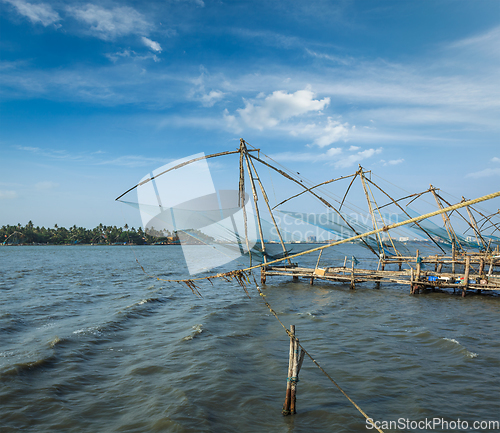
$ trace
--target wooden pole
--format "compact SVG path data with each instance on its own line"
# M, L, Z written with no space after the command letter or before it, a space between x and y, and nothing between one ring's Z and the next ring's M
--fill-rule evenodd
M252 265L252 256L248 238L248 232L247 217L245 204L246 192L245 194L244 173L244 167L243 163L245 146L242 139L240 139L240 147L239 170L240 170L239 177L239 204L242 209L243 215L245 236L245 240L247 249L249 256L249 261L251 267ZM264 276L264 281L262 281L262 269L261 271L261 284L265 283L265 273Z
M456 242L452 241L452 272L454 275L455 271L455 258L456 256L455 243Z
M351 261L351 280L350 289L353 290L355 289L354 272L354 258L352 258Z
M485 263L483 258L481 258L480 261L479 271L479 275L481 276L485 273L484 272Z
M248 159L248 155L246 147L242 139L240 144L244 147L246 164L250 182L252 190L256 215L257 220L263 258L264 265L266 264L267 260L267 255L266 255L264 239L261 222L258 205L258 197L252 173ZM266 268L265 265L261 270L261 284L265 284L266 280Z
M411 267L410 272L410 293L413 294L414 294L414 283L413 285L414 277L414 272L413 267Z
M255 175L257 181L260 187L262 195L266 204L269 213L279 238L280 243L282 247L284 256L287 256L287 251L282 238L281 233L276 222L270 206L268 198L262 183L255 167L252 160L245 153L246 160L251 166ZM288 259L290 266L292 265L290 259Z
M283 407L282 414L285 416L290 415L291 411L291 394L292 386L293 370L295 355L295 325L290 325L290 332L292 335L290 338L289 361L288 369L287 382L286 394L285 401Z
M465 297L466 295L466 290L467 290L469 286L469 282L470 262L470 256L466 256L465 270L464 277L464 286L462 289L462 297Z
M421 259L419 256L419 250L417 250L416 253L416 281L418 282L420 277L421 269Z
M290 410L290 414L296 414L296 394L297 388L296 390L298 379L298 367L299 357L298 350L299 348L297 339L294 339L294 351L292 372L292 376L290 380L291 384Z

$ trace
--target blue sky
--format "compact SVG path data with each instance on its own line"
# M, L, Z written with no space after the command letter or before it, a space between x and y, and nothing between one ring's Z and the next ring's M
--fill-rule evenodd
M319 182L354 172L359 163L406 191L423 191L431 183L458 197L474 198L498 190L500 175L500 1L462 1L230 1L88 2L1 0L0 5L0 164L0 224L24 224L31 219L35 225L138 225L138 216L113 199L163 163L199 152L212 153L236 148L241 137L305 177ZM223 161L210 167L224 174L228 163Z

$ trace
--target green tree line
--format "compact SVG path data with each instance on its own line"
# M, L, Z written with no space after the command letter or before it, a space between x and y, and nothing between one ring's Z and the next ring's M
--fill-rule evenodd
M145 231L141 228L136 229L133 227L129 228L126 223L124 227L110 226L106 226L102 224L92 229L83 228L75 225L69 228L60 227L56 224L53 228L48 228L36 226L30 220L24 227L20 224L16 225L5 225L0 228L0 244L52 244L56 245L73 244L103 244L130 243L139 245L156 243L173 244L179 243L179 239L176 232L172 233L168 231L158 231L153 229Z

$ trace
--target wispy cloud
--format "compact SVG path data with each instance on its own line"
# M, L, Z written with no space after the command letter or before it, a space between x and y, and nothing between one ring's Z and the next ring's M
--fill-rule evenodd
M200 101L204 107L212 107L216 103L224 98L225 93L218 89L206 90L207 85L206 83L208 79L213 80L205 67L201 66L200 68L201 72L200 76L192 80L195 87L191 89L188 95L189 98Z
M333 166L338 169L343 168L348 168L382 153L383 149L381 148L371 148L356 152L352 152L352 147L346 150L338 147L329 149L325 152L320 153L308 152L283 152L270 155L271 157L279 162L319 162L326 163Z
M347 168L355 165L360 163L360 162L370 158L381 153L383 149L381 148L374 149L374 148L368 149L351 154L333 163L336 168Z
M468 178L482 178L487 177L500 176L500 168L487 168L477 172L469 173L465 176Z
M0 190L0 200L13 199L17 197L18 195L16 191L12 190Z
M54 160L61 160L78 162L87 165L110 165L128 167L141 167L170 162L170 159L154 157L149 157L141 155L131 155L107 156L106 152L99 151L95 152L83 152L73 153L63 150L45 149L37 147L21 146L15 146L18 150L31 153L38 156ZM42 181L35 184L36 190L44 190L56 188L60 184L50 181Z
M65 150L45 149L37 147L25 146L14 146L19 150L32 153L41 156L53 159L64 160L80 160L84 159L84 154L73 154Z
M383 160L379 161L385 166L391 166L400 164L404 162L404 160L405 159L401 158L396 160L391 160L387 161Z
M55 189L55 188L59 187L59 184L55 182L51 181L43 181L39 182L34 185L36 190L40 191L47 190Z
M159 165L167 163L172 161L171 159L148 157L137 155L125 155L114 158L100 161L95 163L98 165L111 165L127 167L131 168L138 167L143 167L155 165Z
M3 1L12 5L19 14L27 18L34 24L40 24L46 27L52 24L54 24L61 20L61 18L57 12L49 4L43 3L39 3L35 4L27 2L23 0L3 0Z
M154 25L142 14L133 8L126 6L116 7L108 9L89 3L85 5L71 6L67 6L67 13L88 27L86 28L86 32L95 37L105 40L111 40L125 35L134 34L148 35Z
M486 32L481 33L473 36L461 39L452 43L448 45L450 48L479 47L484 47L484 46L497 48L494 50L496 53L500 52L499 41L500 43L500 26L498 26L493 28Z

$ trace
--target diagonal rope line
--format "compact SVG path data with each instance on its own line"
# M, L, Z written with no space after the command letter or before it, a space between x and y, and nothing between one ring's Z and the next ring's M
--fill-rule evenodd
M379 433L385 433L381 429L377 427L373 421L373 419L368 416L348 395L340 386L321 366L309 353L298 340L295 335L290 332L282 322L277 314L268 302L264 299L265 297L252 274L255 284L260 296L261 296L263 301L273 315L284 329L289 337L295 340L298 345L311 360L321 371L339 390L354 406Z

